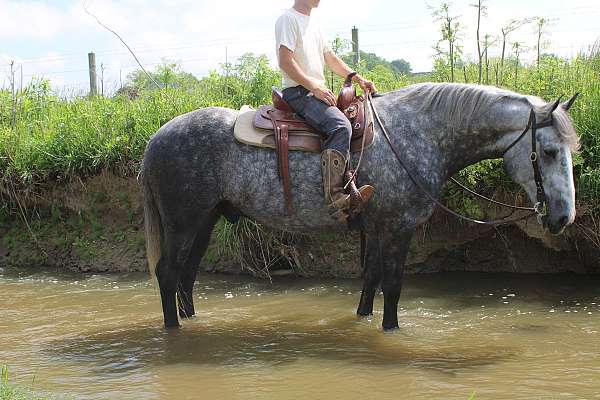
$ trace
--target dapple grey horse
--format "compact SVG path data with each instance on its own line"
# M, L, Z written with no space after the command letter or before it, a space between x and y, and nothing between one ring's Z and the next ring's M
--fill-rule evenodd
M163 126L150 140L145 151L139 181L143 189L148 262L159 283L165 327L179 327L178 311L182 318L194 316L192 291L199 262L206 250L214 225L222 215L233 222L244 215L270 228L301 232L343 230L329 216L323 198L319 154L292 151L289 156L294 215L285 214L282 186L278 177L275 151L239 144L233 137L233 128L238 112L227 108L209 107L178 116ZM571 153L578 145L578 139L567 111L573 102L545 104L541 99L491 87L454 84L419 84L388 93L372 100L394 144L401 152L411 172L420 176L433 196L439 197L448 178L465 167L485 159L503 157L508 174L525 189L533 203L537 197L530 157L531 132L508 151L504 152L526 127L532 109L539 122L552 116L553 124L537 131L537 145L540 155L540 166L547 199L548 215L543 221L551 233L558 234L575 219L575 197ZM395 158L379 127L375 125L374 145L365 150L357 184L373 184L376 193L362 214L363 229L366 235L365 280L358 315L372 314L374 294L381 284L384 298L383 329L398 328L397 311L407 250L415 229L432 215L435 205L413 182Z

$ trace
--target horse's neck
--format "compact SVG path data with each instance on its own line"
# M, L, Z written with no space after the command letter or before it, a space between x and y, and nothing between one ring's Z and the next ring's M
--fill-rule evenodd
M469 121L468 126L460 126L450 127L442 123L437 131L440 136L439 143L448 143L445 155L448 175L452 175L462 169L483 160L502 157L505 150L515 138L517 133L522 131L527 125L529 109L525 102L516 100L512 102L503 102L493 105L476 117Z
M481 160L501 157L503 151L526 125L529 108L524 98L499 101L469 120L466 126L451 126L438 109L422 110L420 98L398 95L398 97L387 98L383 97L374 99L374 103L395 147L401 152L403 159L432 184L442 182L460 170ZM372 155L376 166L381 157L393 157L385 144L378 153Z

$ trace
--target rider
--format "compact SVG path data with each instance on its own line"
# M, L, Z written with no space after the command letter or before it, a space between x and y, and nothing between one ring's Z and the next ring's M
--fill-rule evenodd
M325 201L333 218L344 223L348 216L346 212L350 205L350 196L344 192L344 175L350 155L350 143L352 132L352 127L348 119L336 106L336 96L325 86L324 63L336 74L345 78L353 73L352 80L358 83L365 92L377 92L372 82L353 72L329 47L323 36L317 21L311 15L312 9L318 7L320 0L295 0L294 6L283 13L276 22L276 51L283 78L283 98L297 114L304 118L308 123L327 136L321 155L321 169L323 180ZM372 186L364 185L359 190L364 200L368 200L373 190Z

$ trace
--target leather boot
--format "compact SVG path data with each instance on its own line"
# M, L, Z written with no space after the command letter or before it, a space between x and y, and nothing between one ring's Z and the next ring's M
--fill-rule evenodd
M342 153L334 149L326 149L321 154L321 169L323 181L325 202L328 206L330 215L336 220L343 223L347 220L350 203L350 195L344 192L344 173L346 169L347 159ZM369 200L373 192L373 187L366 185L358 189L363 199L363 206Z

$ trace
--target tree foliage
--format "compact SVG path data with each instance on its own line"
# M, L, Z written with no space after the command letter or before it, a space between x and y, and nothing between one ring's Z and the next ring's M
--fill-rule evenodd
M161 85L162 88L185 89L191 89L198 83L198 79L194 75L189 72L183 71L181 67L178 63L164 61L162 65L157 66L154 70L149 72L151 79L141 70L136 70L130 73L127 77L127 86L140 90L158 89L152 79Z

